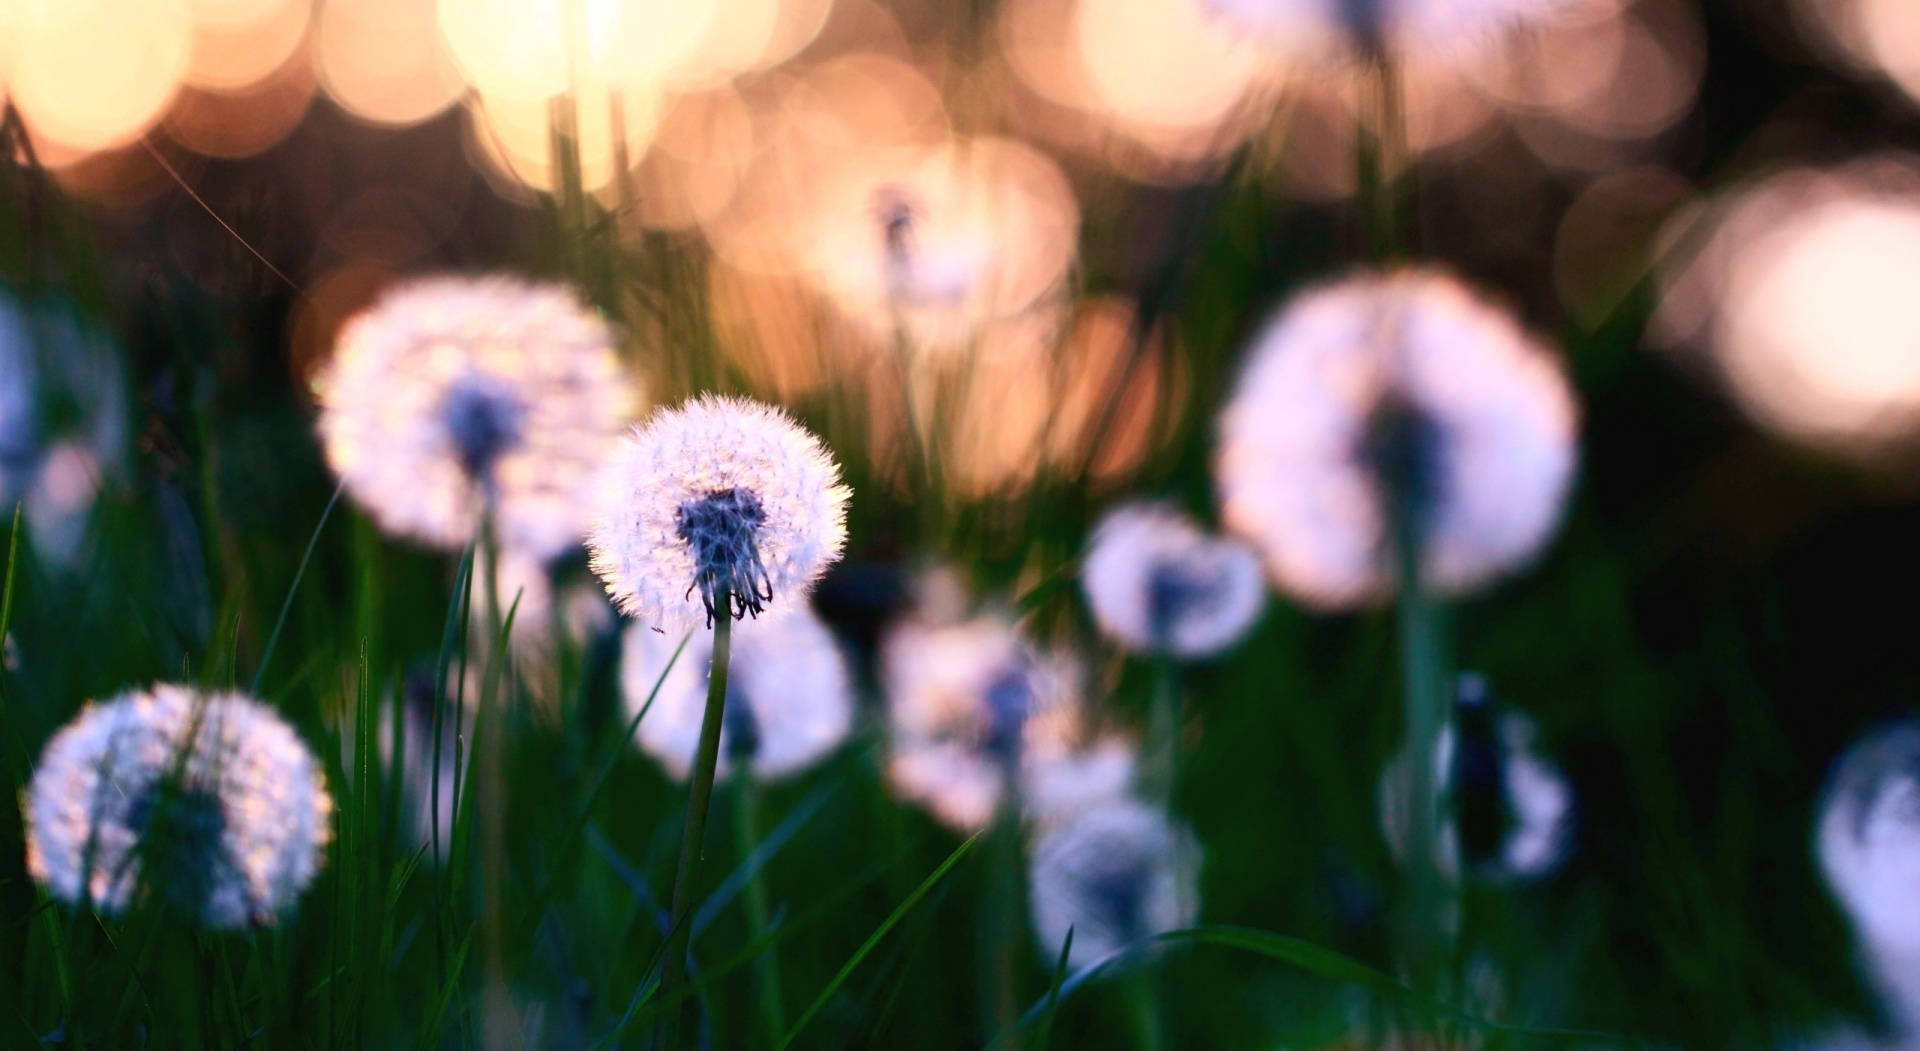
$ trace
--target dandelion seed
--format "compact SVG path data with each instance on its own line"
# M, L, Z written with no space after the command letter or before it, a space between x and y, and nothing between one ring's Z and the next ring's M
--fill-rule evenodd
M1825 880L1852 921L1863 960L1890 1012L1910 1036L1920 1037L1920 894L1915 893L1920 884L1920 719L1908 718L1868 733L1839 758L1828 781L1815 830L1815 847Z
M1069 970L1080 970L1151 936L1190 926L1195 918L1200 851L1191 833L1154 808L1127 799L1090 809L1068 822L1042 832L1034 844L1030 865L1030 895L1034 929L1042 956L1056 958L1070 930L1074 936L1067 963Z
M1080 579L1089 607L1100 628L1129 648L1192 658L1209 656L1232 646L1250 629L1265 603L1258 556L1238 540L1209 537L1185 514L1163 505L1133 504L1109 512L1096 528L1081 567Z
M763 781L792 775L819 761L844 741L852 725L854 703L851 672L828 626L803 606L787 615L742 622L733 635L718 767L721 776L742 765ZM621 681L629 715L637 715L652 695L654 701L638 725L637 745L659 760L676 779L686 779L692 768L705 705L712 644L711 634L697 631L668 669L680 641L636 623L625 634Z
M23 800L30 873L55 897L74 905L86 901L105 913L121 913L151 892L217 930L264 924L291 906L317 872L330 832L332 805L317 760L274 711L240 694L200 695L186 686L156 685L149 691L129 691L106 703L90 705L48 743Z
M558 555L578 541L585 528L592 471L609 452L635 408L636 393L619 365L609 327L564 287L529 283L506 277L432 277L397 287L344 326L333 357L314 381L321 408L318 426L329 462L351 494L385 530L453 550L471 540L490 505L500 546L541 561Z
M650 627L674 635L722 616L738 619L800 604L807 590L840 554L845 542L844 515L850 491L840 483L839 469L818 439L779 410L744 399L708 395L660 412L621 443L601 477L596 520L588 540L592 567L621 611Z
M893 628L882 645L881 678L888 703L890 743L889 780L903 797L926 806L943 822L965 831L987 825L1007 788L1072 754L1082 731L1078 707L1079 670L1071 659L1038 653L1021 640L1010 624L993 615L937 627L910 621Z
M1556 360L1510 318L1449 277L1420 270L1391 274L1365 274L1309 291L1283 310L1259 338L1219 423L1215 473L1224 522L1259 547L1273 581L1303 602L1326 608L1351 607L1389 595L1394 587L1394 516L1407 516L1414 526L1423 583L1441 594L1465 593L1530 563L1558 525L1576 465L1576 405Z
M1536 749L1537 728L1525 713L1495 705L1481 676L1468 674L1458 680L1453 723L1441 730L1432 761L1442 818L1434 846L1436 867L1451 878L1465 870L1482 878L1522 880L1548 875L1564 860L1572 832L1572 791L1563 775ZM1404 855L1407 832L1402 802L1409 758L1404 750L1391 761L1381 779L1380 798L1383 826L1396 855Z

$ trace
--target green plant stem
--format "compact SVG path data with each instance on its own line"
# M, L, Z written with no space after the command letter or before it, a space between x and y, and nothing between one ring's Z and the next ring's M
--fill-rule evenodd
M484 967L489 1032L509 1019L495 1017L510 1005L503 954L505 934L503 902L506 876L505 854L504 741L503 708L500 684L508 644L498 586L498 548L491 497L483 520L481 537L489 653L483 672L479 711L474 730L478 752L475 768L482 872L484 876L483 899Z
M1021 917L1017 914L1020 901L1020 822L1015 780L1009 771L988 833L991 857L987 905L984 971L987 1020L993 1034L1009 1034L1020 1018L1015 980ZM1010 1049L1020 1047L1019 1037L1013 1036L1005 1046Z
M689 915L691 908L693 875L700 857L714 783L726 695L732 623L727 613L732 598L724 589L716 596L714 607L721 612L714 617L712 652L707 696L690 787L686 822L671 895L669 930L658 997L665 1007L659 1031L661 1051L671 1051L681 1046L678 1041L682 1009L671 1000L681 979L690 936Z
M756 943L766 941L766 947L754 960L759 1008L768 1046L777 1043L786 1032L783 988L778 961L778 945L766 940L770 930L770 910L763 875L759 867L748 864L759 838L758 825L758 789L745 765L741 764L734 773L732 791L736 851L742 864L747 864L744 895L750 929L750 940Z
M1124 994L1128 1003L1130 1019L1135 1032L1137 1046L1143 1051L1163 1051L1167 1046L1166 1024L1163 983L1158 978L1158 971L1137 967L1129 976L1124 985Z
M1362 217L1367 258L1375 264L1388 262L1406 248L1403 236L1400 185L1405 166L1406 146L1404 109L1398 72L1388 58L1378 56L1368 65L1361 89L1366 93L1362 117L1355 130L1355 166L1357 205Z
M1398 615L1407 761L1403 803L1407 831L1404 865L1407 896L1402 922L1403 960L1415 992L1437 996L1446 957L1443 881L1436 864L1438 810L1434 758L1445 710L1445 666L1438 608L1423 587L1419 570L1420 533L1411 513L1395 511L1399 593Z

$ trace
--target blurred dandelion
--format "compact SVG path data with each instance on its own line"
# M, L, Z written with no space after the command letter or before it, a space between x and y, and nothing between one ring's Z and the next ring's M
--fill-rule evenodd
M611 449L635 408L636 392L617 361L611 330L567 289L504 277L442 277L416 280L390 291L343 327L333 358L313 381L321 406L318 426L329 461L347 490L387 531L454 549L476 536L482 514L492 514L499 546L540 560L556 556L578 541L586 526L592 471Z
M89 706L48 742L23 800L30 873L55 897L72 904L88 903L107 913L123 912L151 892L218 930L265 924L290 906L317 873L330 833L331 802L317 760L287 724L269 708L240 694L198 694L189 687L162 684Z
M1416 537L1422 586L1446 595L1469 591L1529 563L1557 526L1576 467L1576 408L1570 387L1553 356L1510 317L1451 278L1425 269L1385 274L1366 273L1308 291L1283 310L1258 339L1219 424L1215 476L1225 524L1260 547L1274 582L1304 603L1323 608L1351 607L1380 598L1394 589L1395 518L1405 515Z
M19 503L37 555L46 563L71 570L84 566L83 545L94 504L103 486L121 471L130 426L119 350L97 326L54 304L21 302L0 287L0 505Z
M1815 828L1815 849L1826 881L1853 923L1862 960L1891 1017L1908 1040L1920 1039L1920 886L1920 720L1909 718L1871 731L1842 754L1829 777Z
M1201 852L1192 834L1157 810L1139 802L1122 800L1095 807L1060 825L1043 830L1034 843L1029 867L1031 908L1035 933L1042 958L1056 959L1070 929L1073 937L1067 965L1072 972L1099 962L1148 937L1190 926L1197 913L1197 881Z
M784 615L741 624L734 634L720 744L719 775L744 764L758 779L773 780L796 773L824 757L844 740L852 724L854 702L850 671L833 636L824 623L805 607ZM638 725L637 742L677 779L687 779L693 765L706 693L712 644L710 636L696 633L670 667L679 640L635 623L625 634L621 681L629 713L636 716L652 695L653 703Z
M622 612L655 629L675 634L722 617L736 619L797 606L827 565L838 558L845 541L845 508L851 492L840 483L839 469L818 439L780 410L745 399L707 395L660 412L618 446L601 478L596 519L589 537L591 565Z
M880 675L888 705L891 752L887 777L901 796L927 807L940 820L963 831L983 828L992 818L1008 788L1071 756L1081 732L1079 706L1080 670L1070 658L1035 652L1002 617L990 615L939 627L911 621L896 626L881 644Z
M1452 879L1464 872L1488 880L1526 880L1550 874L1564 860L1571 840L1573 803L1571 787L1560 771L1537 751L1537 728L1525 713L1496 704L1483 677L1466 673L1457 680L1453 721L1441 731L1431 760L1441 813L1434 845L1436 868ZM1405 856L1408 837L1403 799L1410 755L1404 748L1389 763L1380 780L1380 802L1385 836L1397 855Z
M1236 539L1208 537L1186 514L1165 505L1129 504L1109 512L1096 527L1081 565L1080 580L1088 605L1101 629L1131 649L1191 658L1214 655L1238 642L1252 626L1264 604L1265 593L1257 554Z
M1022 801L1029 817L1041 826L1069 820L1087 810L1127 797L1134 786L1139 764L1137 745L1129 738L1115 735L1101 738L1082 748L1028 763L1021 777Z
M963 349L982 326L1019 315L1062 289L1077 243L1080 213L1072 187L1056 162L1029 146L1004 138L952 141L932 150L874 152L830 171L806 221L809 234L801 241L803 271L846 315L884 341L903 337L914 349Z

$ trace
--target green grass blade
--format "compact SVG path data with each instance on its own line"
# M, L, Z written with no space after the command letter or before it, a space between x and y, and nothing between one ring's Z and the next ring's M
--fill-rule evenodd
M893 910L826 985L776 1047L775 1051L780 1051L792 1045L799 1035L847 980L858 966L884 938L946 875L978 842L981 834L975 834L960 845L903 901Z
M344 481L336 487L310 537L284 599L273 627L263 648L249 691L250 695L258 696L265 672L283 629L300 584L315 552L321 534L341 496L344 489Z

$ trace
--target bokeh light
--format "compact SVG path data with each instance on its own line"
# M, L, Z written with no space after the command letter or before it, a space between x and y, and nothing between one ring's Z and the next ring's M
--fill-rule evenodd
M1703 246L1667 269L1659 326L1666 338L1702 346L1744 408L1759 421L1797 440L1838 452L1870 456L1920 433L1920 327L1915 324L1909 299L1913 273L1920 272L1920 160L1892 154L1833 170L1798 169L1784 172L1674 222L1668 241L1704 237ZM1704 236L1692 228L1706 223Z
M464 88L457 68L439 40L433 0L325 0L316 23L315 60L321 82L331 98L351 114L378 125L406 125L426 120L452 106Z
M261 81L290 61L304 45L312 9L309 0L191 0L195 18L190 62L185 82L195 87L218 90L240 90Z
M92 151L135 141L160 117L188 71L193 22L185 0L20 0L12 5L5 39L0 41L0 68L8 71L10 97L35 135L71 150Z

